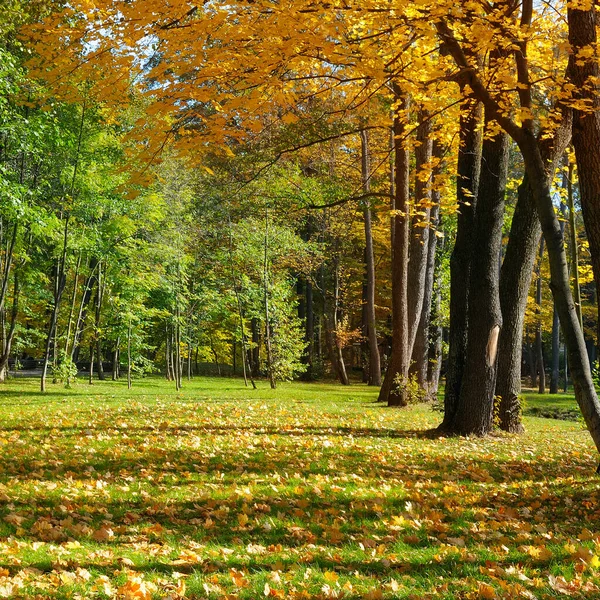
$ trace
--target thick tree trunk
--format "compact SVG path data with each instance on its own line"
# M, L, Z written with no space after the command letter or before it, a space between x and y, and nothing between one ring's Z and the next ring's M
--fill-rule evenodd
M503 319L503 326L500 336L496 391L496 396L500 397L499 414L500 428L510 433L520 433L524 431L521 420L521 406L519 397L521 392L523 335L524 318L537 250L541 235L541 226L537 215L534 197L526 173L518 191L518 197L501 271L500 282L500 297ZM558 164L571 138L571 112L565 111L561 125L552 138L541 136L540 148L544 162L547 166L547 181L552 182ZM532 360L529 374L533 373Z
M407 300L408 263L409 251L409 174L410 156L404 140L410 102L408 96L403 96L398 88L395 88L395 96L400 103L393 125L393 136L395 153L394 200L392 207L391 228L392 251L392 351L387 371L377 400L386 402L391 406L405 406L407 402L403 387L396 384L397 379L406 380L408 374L410 355L408 351L408 323Z
M600 66L596 51L589 57L584 52L597 46L597 34L598 18L596 4L591 1L589 10L568 9L569 39L571 50L568 68L568 76L575 85L573 94L575 99L585 102L588 108L586 111L574 110L573 133L573 140L578 170L580 199L585 227L590 249L590 256L597 290L600 290ZM597 326L600 334L600 302Z
M369 370L368 385L381 386L381 363L377 337L375 303L375 290L376 286L375 275L375 265L372 230L370 200L366 198L363 210L365 238L366 300L365 304L369 358ZM368 194L370 190L370 161L367 130L361 130L361 166L364 194Z
M444 418L439 430L452 429L460 395L467 345L468 285L470 274L470 266L473 246L472 241L475 207L478 191L481 163L481 147L482 137L480 123L482 116L482 106L478 101L466 100L462 107L460 121L460 139L457 170L457 197L459 208L456 239L450 262L450 311L449 348L444 403Z
M496 390L495 394L500 398L499 413L500 428L508 432L519 433L523 431L519 396L521 392L521 374L524 317L536 253L541 235L541 229L536 212L528 177L526 175L518 189L518 196L500 277L500 297L503 321L503 327L500 335Z
M500 132L496 137L483 140L481 171L475 212L472 254L470 265L468 298L477 300L468 302L468 337L459 398L450 430L455 433L464 434L484 435L492 431L498 342L502 321L500 304L498 258L501 252L505 194L508 166L508 135Z

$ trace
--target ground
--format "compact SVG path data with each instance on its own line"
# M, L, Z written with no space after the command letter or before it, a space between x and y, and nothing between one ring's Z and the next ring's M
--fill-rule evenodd
M588 434L578 422L526 417L527 434L520 436L497 435L484 439L428 439L422 434L441 419L428 405L394 410L375 403L376 391L361 385L285 384L273 392L262 382L257 390L246 389L240 380L202 378L187 384L179 394L159 378L137 382L130 392L124 383L78 384L70 391L53 384L45 396L37 392L38 381L22 379L3 385L0 395L0 597L151 599L155 598L339 598L354 599L403 598L517 598L600 597L600 481L594 473L598 459Z

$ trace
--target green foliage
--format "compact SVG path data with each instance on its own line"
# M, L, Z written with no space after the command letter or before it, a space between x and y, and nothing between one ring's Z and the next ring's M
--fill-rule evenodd
M424 402L427 398L427 391L419 384L416 373L411 374L407 377L403 377L401 374L397 373L394 378L393 383L398 394L400 394L408 405L418 404Z
M78 371L76 366L69 355L68 356L63 352L59 358L58 362L51 367L52 374L55 379L63 384L66 389L69 389L76 381Z

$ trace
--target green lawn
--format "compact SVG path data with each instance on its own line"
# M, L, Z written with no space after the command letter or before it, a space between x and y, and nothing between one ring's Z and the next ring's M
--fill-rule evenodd
M582 419L581 413L574 398L573 393L543 394L539 394L536 390L530 389L525 389L522 395L524 400L523 414L526 416L536 416L566 420L578 421Z
M496 435L485 439L429 439L421 435L441 418L427 406L397 410L374 404L376 393L363 385L286 384L272 392L262 381L256 391L245 389L240 379L195 379L179 393L159 378L140 382L129 392L124 383L80 384L70 391L51 385L48 395L37 393L38 381L14 380L0 389L0 597L41 598L290 598L294 599L463 598L519 598L600 597L600 489L594 473L597 457L587 432L576 422L527 417L525 436Z

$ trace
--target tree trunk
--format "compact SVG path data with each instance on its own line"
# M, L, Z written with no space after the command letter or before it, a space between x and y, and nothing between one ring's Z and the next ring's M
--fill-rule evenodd
M270 313L270 291L268 261L269 235L269 220L268 209L265 212L265 226L264 249L263 279L264 283L264 306L265 328L265 342L267 358L267 373L271 389L276 389L276 379L274 369L274 361L272 347Z
M306 316L305 337L307 344L307 369L305 377L308 381L314 378L315 338L315 330L314 307L313 286L311 281L307 280L305 288L306 298Z
M10 322L9 327L7 332L4 332L3 339L2 351L0 355L0 374L2 377L0 381L4 381L5 377L8 372L8 366L10 354L16 328L18 313L20 290L20 282L16 271L14 274L13 294L13 298Z
M518 191L518 196L500 276L500 297L503 320L503 327L500 334L496 394L500 398L499 413L500 428L510 433L520 433L524 431L521 419L520 395L521 391L523 337L523 324L536 255L541 235L541 226L537 215L533 193L526 173ZM565 111L561 125L552 138L540 135L540 148L544 162L547 166L547 182L552 182L559 162L571 138L571 112ZM530 375L534 372L530 361Z
M131 317L128 324L127 341L127 379L128 389L131 389L132 385L132 367L131 350L131 346L132 330Z
M482 116L482 107L480 103L472 100L467 100L463 103L460 120L458 164L457 165L457 199L459 207L456 239L450 262L450 309L449 348L444 403L444 418L439 430L452 429L459 399L467 346L467 332L468 298L474 217L475 206L478 193L481 163L481 147L482 137L480 123Z
M542 279L541 274L544 251L544 240L541 239L539 249L539 261L537 271L536 294L536 313L538 316L538 322L536 323L535 346L536 369L537 373L538 391L541 395L545 393L545 364L543 351L542 330L541 314L542 296Z
M102 263L100 262L98 266L98 282L96 298L95 319L95 332L96 344L97 366L99 380L105 380L105 375L103 365L103 359L101 333L100 325L101 321L101 312L102 308L105 284L102 269Z
M97 280L96 271L99 263L96 259L92 257L89 262L89 266L90 272L85 282L77 319L74 330L73 346L71 350L71 360L77 363L81 339L83 334L88 308L92 298L93 288Z
M578 245L576 223L576 218L574 205L573 184L573 176L574 166L571 162L568 168L567 195L569 215L569 242L571 253L571 271L573 278L573 292L576 310L580 326L583 332L582 304L581 301L581 294L579 278L579 264Z
M89 370L89 377L88 381L91 386L93 383L94 363L94 359L95 345L92 341L90 344L90 349Z
M600 66L596 51L589 57L584 52L597 46L597 35L598 19L596 4L591 1L589 10L568 9L569 39L571 49L567 73L575 88L573 92L574 99L585 103L589 109L584 111L574 109L573 114L573 143L578 169L580 200L585 227L590 249L590 255L596 288L600 291ZM599 302L597 327L600 336L600 304Z
M553 304L552 338L551 374L549 392L551 394L557 394L559 389L560 367L560 325L557 308ZM565 204L561 201L560 209L562 217L560 222L561 230L564 237L565 223ZM563 187L568 187L565 185L567 177L563 177Z
M334 365L338 372L338 377L342 385L349 385L349 380L346 369L344 360L342 343L337 334L340 323L340 294L339 271L339 262L338 241L336 238L334 252L334 269L333 292L332 321L333 330L332 332L334 360Z
M394 91L399 105L393 121L393 136L395 155L394 194L392 208L391 224L392 254L391 258L392 276L392 349L388 368L377 400L387 402L389 406L405 406L407 402L403 385L397 385L398 379L407 380L410 357L408 350L408 326L407 293L409 246L410 233L408 216L409 208L409 196L410 158L409 151L404 139L406 132L409 115L410 101L409 97L403 94L399 88L395 86Z
M439 189L432 189L431 194L431 204L429 224L422 308L414 344L412 350L410 372L415 374L420 388L424 390L427 400L437 393L437 383L434 390L430 390L428 376L430 369L429 361L430 339L430 327L436 260L436 251L438 238L436 234L439 223L439 216L441 193ZM434 165L431 178L433 182L440 171L442 157L444 153L444 148L438 141L434 139L432 154Z
M366 296L366 315L369 358L369 374L368 381L369 385L381 386L381 366L376 327L375 294L376 285L375 276L375 265L372 230L370 200L366 198L363 211L365 236ZM370 160L367 130L361 130L361 164L363 187L363 192L366 196L370 191Z
M40 383L40 388L42 392L46 392L46 381L47 371L50 355L51 345L54 340L57 326L59 308L66 282L66 258L68 247L69 217L66 217L65 222L63 236L63 246L55 281L54 300L46 343Z
M474 300L468 302L468 330L467 345L461 381L460 395L450 430L455 433L464 434L484 435L492 431L498 342L502 321L500 304L498 258L501 252L505 194L508 166L508 134L501 133L483 141L480 178L474 218L474 231L472 237L472 255L469 267L469 287L467 297Z
M518 140L532 185L537 209L545 239L549 258L551 277L550 285L555 300L568 353L570 368L576 399L584 417L587 427L598 450L600 450L600 404L593 382L583 334L579 322L570 288L569 276L563 238L554 208L551 190L546 178L544 162L537 141L528 133Z
M120 338L118 337L115 344L114 351L113 349L112 380L114 381L118 380L119 376L119 352Z
M421 111L419 117L420 123L417 129L417 143L415 151L415 201L412 211L407 288L408 314L408 353L412 356L415 341L422 314L425 292L430 228L429 227L431 200L431 163L433 142L431 136L431 119L426 111Z
M80 250L78 257L74 276L72 297L71 298L71 305L68 320L64 350L65 356L69 356L69 349L72 326L76 304L78 288L78 282L82 258L82 253Z

